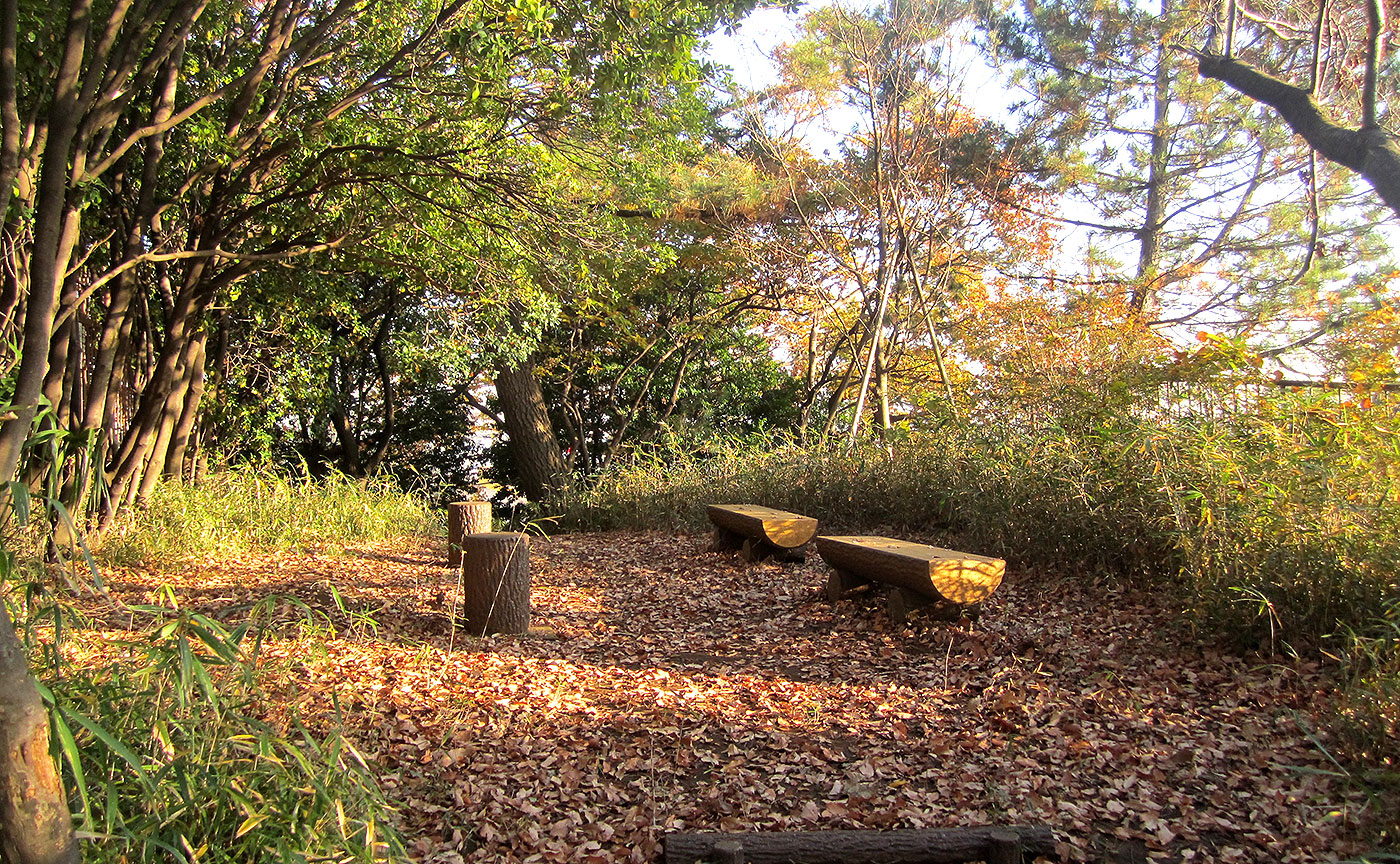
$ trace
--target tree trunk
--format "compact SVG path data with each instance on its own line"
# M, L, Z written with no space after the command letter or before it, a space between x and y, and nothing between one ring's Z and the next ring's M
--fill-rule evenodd
M11 403L14 407L11 418L0 427L0 487L13 479L36 412L47 371L52 331L59 294L73 249L64 243L75 239L65 228L69 211L70 165L76 162L71 151L78 124L79 79L87 37L91 8L90 0L78 0L72 3L48 118L50 124L41 165L29 266L29 283L20 363L16 375Z
M205 363L207 334L203 334L195 339L195 352L188 374L188 388L184 401L183 409L170 443L170 451L164 470L164 476L177 479L184 479L186 456L204 393L206 380Z
M562 454L545 405L543 394L536 377L533 360L527 360L519 365L500 369L496 375L495 386L519 484L526 497L533 501L542 502L567 486L568 477Z
M78 864L80 857L72 826L72 820L56 765L50 753L48 716L29 672L27 658L6 609L0 605L0 735L3 739L5 764L0 767L0 859L10 864Z
M202 361L203 336L198 336L190 340L181 356L175 383L166 397L164 406L160 414L155 437L150 453L139 482L136 501L146 502L153 491L158 480L166 474L166 468L177 426L184 415L193 380L196 361Z
M489 633L521 634L528 631L530 606L529 539L527 535L514 533L480 533L461 537L465 628L473 636L483 636Z
M492 507L490 501L463 501L448 503L448 539L447 562L449 567L460 567L462 562L461 544L462 538L467 535L490 532L492 525Z
M889 387L890 381L887 346L882 342L876 358L876 391L878 411L879 431L882 439L887 441L888 435L892 428Z
M156 442L168 397L178 388L183 369L190 359L188 352L195 337L200 319L219 287L213 280L206 280L207 266L203 259L197 259L187 270L174 303L173 313L168 319L165 342L143 388L138 408L114 460L115 466L110 482L110 497L101 521L102 531L111 526L121 507L136 499L142 471L150 460L152 447ZM199 228L200 238L195 248L211 248L214 244L214 226L208 222Z
M1138 232L1139 254L1137 269L1137 283L1131 294L1130 307L1135 315L1140 315L1150 304L1154 298L1158 273L1160 238L1163 218L1169 147L1168 133L1171 89L1171 73L1168 61L1168 47L1160 42L1156 50L1157 69L1154 85L1154 114L1146 190L1146 201L1143 222ZM1161 0L1159 20L1166 21L1171 11L1171 0Z

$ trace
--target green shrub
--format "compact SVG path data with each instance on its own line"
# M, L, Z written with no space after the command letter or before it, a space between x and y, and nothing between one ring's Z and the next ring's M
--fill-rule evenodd
M403 849L389 822L389 810L363 757L335 732L319 738L292 716L277 718L259 695L265 684L255 670L256 656L242 653L242 632L229 633L205 616L177 611L150 627L148 639L123 645L125 657L105 667L74 670L53 685L69 772L80 794L85 823L90 835L85 861L302 862L310 860L375 861Z

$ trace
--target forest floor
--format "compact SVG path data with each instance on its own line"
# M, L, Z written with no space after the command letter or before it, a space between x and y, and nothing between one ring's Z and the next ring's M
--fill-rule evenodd
M1052 825L1067 860L1096 860L1123 838L1144 841L1153 861L1296 862L1344 859L1379 817L1381 806L1336 771L1316 734L1334 690L1315 664L1230 655L1201 640L1169 603L1107 583L1011 572L976 624L923 623L895 629L876 599L825 600L825 567L814 554L806 565L757 564L705 551L709 537L653 533L570 534L533 542L533 633L474 640L452 625L456 580L439 547L416 541L326 554L269 554L113 574L108 586L126 602L151 602L166 584L187 607L224 615L270 593L295 596L325 613L339 632L320 649L274 640L266 651L296 660L273 686L312 723L329 728L334 694L348 735L374 761L416 859L439 864L462 861L654 861L668 831Z

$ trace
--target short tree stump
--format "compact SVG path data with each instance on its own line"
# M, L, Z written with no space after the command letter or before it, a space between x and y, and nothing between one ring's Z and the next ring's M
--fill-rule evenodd
M492 525L492 507L490 501L480 500L453 502L448 504L448 539L447 562L449 567L458 567L462 564L461 539L465 535L490 532Z
M461 539L465 629L473 636L483 636L489 633L524 634L529 628L530 603L529 540L528 535L517 533L490 532L464 535Z

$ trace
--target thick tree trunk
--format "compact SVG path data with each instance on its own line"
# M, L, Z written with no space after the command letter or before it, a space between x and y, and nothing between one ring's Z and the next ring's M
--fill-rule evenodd
M496 375L495 385L512 457L522 491L531 501L545 501L568 485L566 466L550 420L532 360L527 360L517 366L501 368Z
M489 633L521 634L528 631L530 607L529 539L527 535L515 533L479 533L461 537L465 628L473 636L483 636Z
M0 859L10 864L78 864L80 857L72 826L72 820L55 762L50 754L48 717L29 672L26 655L16 635L6 609L0 606L0 736L3 740L4 765L0 767Z

